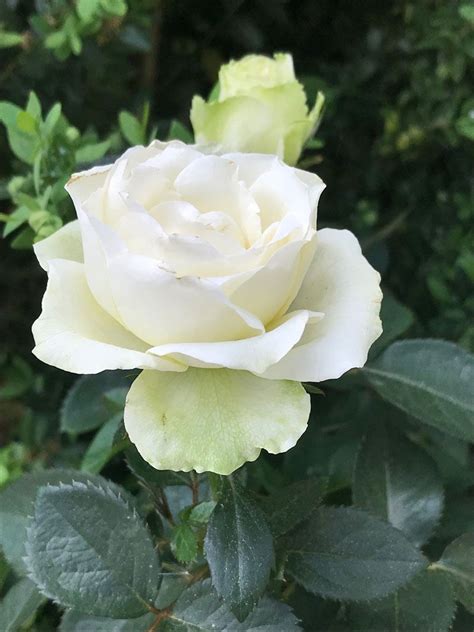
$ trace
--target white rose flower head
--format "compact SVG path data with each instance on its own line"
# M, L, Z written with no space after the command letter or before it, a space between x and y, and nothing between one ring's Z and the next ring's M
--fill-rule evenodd
M371 343L381 334L379 275L363 257L358 241L348 230L316 229L316 207L324 185L319 176L285 165L277 156L254 154L210 155L178 141L130 148L113 164L73 175L67 186L79 218L35 246L35 253L49 276L41 314L33 326L37 358L69 372L91 374L110 369L143 369L129 391L124 414L126 429L142 456L157 469L211 471L226 475L265 450L275 454L290 449L304 432L309 417L310 399L299 382L335 379L351 368L364 366Z

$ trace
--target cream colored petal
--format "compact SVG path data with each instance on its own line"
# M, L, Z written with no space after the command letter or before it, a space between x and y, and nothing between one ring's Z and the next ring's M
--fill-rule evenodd
M265 325L285 313L297 294L314 253L314 237L313 240L304 241L300 240L287 243L280 248L264 265L253 271L240 276L238 285L235 278L230 277L222 287L234 304L256 315Z
M259 209L249 192L238 180L238 173L237 168L231 161L218 156L205 156L193 162L182 171L176 179L175 184L176 189L183 199L194 205L201 213L216 212L224 212L230 216L242 230L247 246L260 237L261 231Z
M80 229L79 222L76 220L65 225L50 236L35 244L33 248L37 258L41 266L44 270L48 270L48 262L52 259L65 259L83 263L83 253L81 233Z
M186 367L181 364L146 353L148 346L130 333L101 309L88 288L83 265L76 262L57 259L49 261L49 279L42 305L42 313L33 325L33 333L36 345L33 352L43 362L74 373L89 374L109 369L122 369L145 368L169 371L183 371Z
M324 229L319 231L315 255L298 294L290 309L308 309L323 312L325 316L320 322L308 325L301 341L279 362L268 369L262 376L272 379L288 379L317 382L338 377L350 369L364 366L371 345L380 335L382 331L379 315L381 299L380 276L370 265L362 254L359 243L353 234L345 230Z
M277 163L271 170L263 173L249 189L260 209L260 215L263 230L272 223L280 221L287 215L294 215L305 225L315 227L314 205L311 198L309 189L293 171L281 163Z
M320 314L316 314L302 310L288 314L279 321L273 325L272 329L260 335L241 340L222 342L198 343L172 343L153 348L148 351L161 357L167 357L195 367L223 367L261 373L285 356L300 339L309 320L316 321L324 316Z
M160 267L158 261L137 255L126 254L121 256L114 257L108 261L108 278L115 303L125 326L139 338L146 341L152 346L178 341L199 342L207 342L242 339L264 332L264 328L261 322L252 314L232 304L217 285L204 279L189 277L178 278L173 274Z
M298 382L263 380L247 372L224 369L191 369L181 374L161 373L145 370L133 383L127 398L124 415L125 426L130 438L144 459L157 469L210 471L225 475L230 474L245 462L256 460L262 448L271 453L281 453L293 447L306 428L310 410L310 398Z

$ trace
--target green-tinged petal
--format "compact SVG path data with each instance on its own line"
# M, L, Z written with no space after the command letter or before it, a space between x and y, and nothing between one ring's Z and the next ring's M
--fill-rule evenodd
M206 103L200 96L194 96L190 116L197 144L217 143L229 151L237 151L269 153L283 156L283 146L279 135L272 131L272 120L271 113L266 105L254 98L245 96L232 97L223 102Z
M310 410L310 399L300 383L280 380L264 380L246 372L226 369L189 369L184 373L162 373L144 370L134 382L127 397L124 420L128 434L143 458L157 469L209 471L225 475L230 474L245 462L256 460L262 448L271 453L281 453L293 447L306 428Z
M42 313L32 326L36 346L33 352L43 362L74 373L92 374L109 369L149 368L168 371L183 371L187 367L174 361L160 358L147 353L148 346L125 329L99 306L92 295L85 279L84 265L76 262L57 259L50 261L48 285L42 302Z
M222 101L231 97L251 94L256 87L272 87L294 81L295 77L292 57L290 54L278 53L272 58L261 55L248 55L237 61L233 60L222 66L219 72L219 83L220 87L219 100Z
M34 246L34 251L42 268L48 270L48 262L52 259L65 259L82 263L83 261L83 252L81 234L78 219L67 224L50 236L38 242Z

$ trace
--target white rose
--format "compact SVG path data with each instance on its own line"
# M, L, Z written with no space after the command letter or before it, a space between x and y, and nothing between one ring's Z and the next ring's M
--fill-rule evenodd
M229 473L248 460L256 459L262 447L274 454L291 448L305 429L309 413L309 397L298 382L337 378L349 369L364 365L370 345L381 334L379 274L368 264L355 237L349 231L326 229L316 232L316 207L324 185L319 176L287 166L274 156L251 154L209 155L178 142L154 142L148 147L134 147L113 164L73 175L67 186L79 218L35 246L36 255L49 276L41 314L33 327L36 356L47 363L75 373L95 373L108 369L144 369L131 387L125 410L125 423L130 437L144 458L157 468Z

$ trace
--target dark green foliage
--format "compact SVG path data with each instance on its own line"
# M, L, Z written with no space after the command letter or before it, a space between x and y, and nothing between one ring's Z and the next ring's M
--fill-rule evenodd
M252 610L267 584L273 562L273 545L272 536L264 514L258 506L234 480L224 481L221 496L210 518L205 543L205 550L210 569L212 580L217 592L230 607L239 619L244 619Z
M381 357L364 369L369 381L380 395L409 414L441 431L466 440L474 441L474 390L471 386L474 382L474 356L468 353L454 344L438 340L410 340L395 343L385 351Z
M443 488L439 474L434 463L424 451L402 437L399 433L388 427L381 419L369 426L356 461L353 485L353 500L356 505L384 519L406 534L409 540L419 545L425 544L440 519L443 507Z
M352 625L352 629L361 631L374 630L383 630L387 632L446 632L450 629L455 613L455 603L453 594L445 578L435 572L427 571L418 576L409 584L395 593L381 600L369 604L351 605L349 615Z
M152 603L158 591L159 575L158 561L150 538L138 515L123 496L118 494L113 486L95 486L92 482L84 483L74 482L68 485L43 487L38 494L35 504L34 516L28 531L26 550L26 565L30 575L42 593L64 605L91 614L116 618L137 617L146 612L148 604Z
M318 509L307 522L293 532L288 538L286 572L309 591L335 599L350 600L369 600L387 595L406 583L426 566L426 561L416 548L410 544L400 532L381 520L374 518L368 514L351 508L327 508Z

